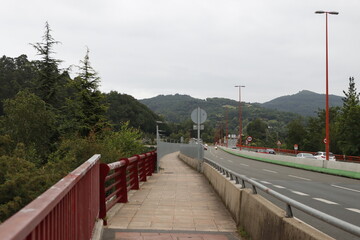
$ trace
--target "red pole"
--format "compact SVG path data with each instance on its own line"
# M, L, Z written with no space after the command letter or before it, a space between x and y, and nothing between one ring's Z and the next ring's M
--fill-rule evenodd
M326 149L326 160L329 160L329 146L330 142L329 129L329 106L328 87L328 14L327 12L325 13L326 17L326 141L325 145Z
M325 129L326 133L325 142L326 160L329 160L330 142L330 132L329 125L330 127L329 116L329 105L328 86L328 14L337 15L340 13L333 11L327 12L329 11L317 11L314 13L319 14L324 14L325 12L326 18L326 118L325 125L326 123Z

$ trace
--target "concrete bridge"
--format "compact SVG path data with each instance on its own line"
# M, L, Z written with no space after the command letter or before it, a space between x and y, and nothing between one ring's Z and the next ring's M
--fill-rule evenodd
M204 154L200 145L186 145L159 143L157 151L135 156L109 164L100 163L100 155L95 155L5 222L0 225L0 239L145 239L201 239L205 240L266 239L334 239L326 234L293 217L291 210L293 202L285 202L288 209L284 210L274 205L255 192L262 187L248 179L251 189L245 188L245 178L211 161L204 161ZM345 229L357 240L360 236L360 227L345 223ZM335 225L341 228L344 223L340 220Z

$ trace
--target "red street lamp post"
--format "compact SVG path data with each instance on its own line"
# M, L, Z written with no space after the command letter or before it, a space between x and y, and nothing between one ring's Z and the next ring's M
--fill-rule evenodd
M326 124L325 128L326 134L325 140L326 156L326 160L329 160L330 139L329 120L329 110L328 83L328 14L334 15L338 15L340 13L332 11L331 12L327 11L316 11L315 14L325 14L326 18Z
M241 88L246 86L241 85L238 85L234 86L239 88L239 143L240 147L239 147L241 151L242 141L242 116L241 99Z

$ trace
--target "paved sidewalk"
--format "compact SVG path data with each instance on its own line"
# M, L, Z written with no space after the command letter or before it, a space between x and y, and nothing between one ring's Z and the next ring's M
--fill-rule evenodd
M233 240L240 239L236 233L236 226L234 221L220 199L204 176L191 168L176 157L179 153L172 153L162 158L160 165L161 168L160 173L154 174L142 185L138 191L134 191L127 204L123 204L118 213L108 220L108 227L104 232L103 240L111 239L122 240L138 239L145 240L156 239L163 240L167 239L176 240L190 239L195 240Z

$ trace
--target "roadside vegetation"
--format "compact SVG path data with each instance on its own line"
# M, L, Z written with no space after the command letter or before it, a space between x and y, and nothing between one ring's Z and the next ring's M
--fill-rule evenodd
M130 96L116 92L105 93L99 92L100 79L96 71L92 68L90 60L90 50L86 47L83 58L77 67L63 69L59 68L61 61L55 57L55 47L59 42L52 38L50 26L46 23L43 37L41 42L32 44L40 59L31 61L24 55L14 58L4 56L0 58L0 208L0 222L4 221L94 154L99 153L103 162L113 162L120 158L127 157L149 151L144 146L144 138L150 142L155 132L156 120L162 119ZM75 77L70 77L70 72L74 72Z

